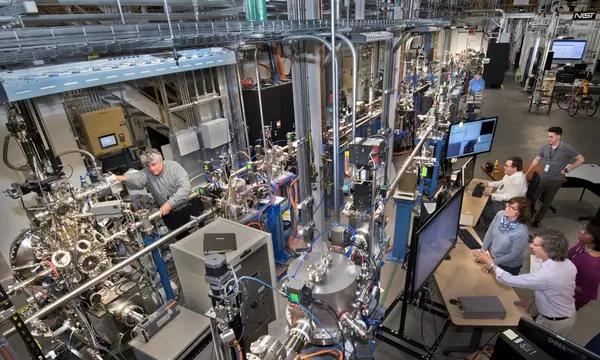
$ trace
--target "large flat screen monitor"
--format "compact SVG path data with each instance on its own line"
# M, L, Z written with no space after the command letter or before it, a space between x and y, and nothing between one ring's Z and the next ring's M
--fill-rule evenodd
M553 60L582 60L584 56L585 49L587 44L587 40L554 40L552 43L552 47L551 49L554 53Z
M446 155L447 159L457 158L474 155L491 151L493 141L498 119L498 117L489 117L467 122L452 124L450 128L448 140L447 154Z
M522 335L545 351L549 355L556 359L583 360L600 360L600 356L591 352L575 343L528 319L521 318L517 328Z
M426 280L430 277L452 248L456 244L458 230L464 189L464 186L452 196L452 198L433 214L429 219L416 233L416 245L415 270L413 279L412 294L416 294L422 287Z

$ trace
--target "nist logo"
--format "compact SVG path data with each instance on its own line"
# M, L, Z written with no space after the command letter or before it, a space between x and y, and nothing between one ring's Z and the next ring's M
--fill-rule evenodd
M574 12L573 16L573 20L595 20L596 18L596 13L594 12Z

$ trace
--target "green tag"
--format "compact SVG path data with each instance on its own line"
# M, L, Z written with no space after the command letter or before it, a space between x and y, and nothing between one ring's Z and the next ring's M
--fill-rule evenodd
M252 170L252 165L254 164L250 163L246 163L246 167L248 170Z
M421 172L421 177L427 177L428 171L427 167L423 167L423 168Z
M290 295L290 299L292 302L299 303L299 298L298 294L291 293Z

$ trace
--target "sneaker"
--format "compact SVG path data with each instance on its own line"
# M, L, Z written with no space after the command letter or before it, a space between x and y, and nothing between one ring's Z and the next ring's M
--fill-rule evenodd
M541 225L541 221L539 220L534 220L532 224L532 227L537 228Z

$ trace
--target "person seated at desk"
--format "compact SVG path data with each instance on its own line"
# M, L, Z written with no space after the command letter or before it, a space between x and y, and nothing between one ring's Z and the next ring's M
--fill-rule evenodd
M505 210L500 210L494 218L485 235L481 249L473 252L474 257L476 261L481 262L485 261L484 252L488 250L493 259L494 264L513 275L518 275L522 265L522 253L528 243L528 231L527 224L530 219L530 210L529 201L523 197L514 197L507 202L505 206Z
M580 230L578 240L580 241L568 251L568 258L576 266L577 270L575 294L575 304L577 311L589 302L596 299L600 282L600 219L593 219Z
M527 193L528 186L526 177L523 171L523 160L519 157L514 156L506 159L504 166L504 177L499 181L475 180L484 183L485 186L491 187L496 190L490 197L482 212L479 225L485 229L494 218L499 211L505 208L506 201L514 197L524 197Z
M481 94L485 88L485 82L482 78L481 74L478 73L473 76L475 77L469 81L469 85L468 94L471 95Z
M568 242L563 234L557 230L550 229L536 233L530 246L535 256L543 261L538 271L515 276L510 274L495 264L490 255L484 252L482 260L490 272L494 273L498 282L514 287L530 289L534 290L536 307L539 313L535 321L539 324L562 336L567 336L575 323L576 312L575 303L575 282L577 270L574 264L567 258ZM517 305L525 305L523 302Z

